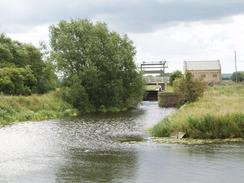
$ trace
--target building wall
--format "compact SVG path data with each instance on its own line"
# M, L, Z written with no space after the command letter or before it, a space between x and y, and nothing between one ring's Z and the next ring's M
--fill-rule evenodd
M219 70L208 70L204 71L188 71L191 72L194 78L202 80L208 83L217 83L221 82L221 71Z

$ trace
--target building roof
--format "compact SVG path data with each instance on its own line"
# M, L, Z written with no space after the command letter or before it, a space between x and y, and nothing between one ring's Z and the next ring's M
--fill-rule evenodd
M221 68L220 61L218 60L213 60L209 61L184 61L184 69L187 70L221 70Z

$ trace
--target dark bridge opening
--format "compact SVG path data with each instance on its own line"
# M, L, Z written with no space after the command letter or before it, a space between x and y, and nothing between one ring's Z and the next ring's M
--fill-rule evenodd
M144 101L157 101L158 99L158 91L152 90L150 91L146 91L145 95L144 96Z

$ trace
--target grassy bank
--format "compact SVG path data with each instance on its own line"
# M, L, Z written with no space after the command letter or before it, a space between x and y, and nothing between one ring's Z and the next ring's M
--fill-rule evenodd
M52 92L43 95L21 96L10 96L0 95L0 125L4 125L9 124L20 121L30 121L28 120L36 121L48 119L60 118L67 117L75 116L77 114L76 110L72 108L69 104L63 101L57 92Z
M152 135L156 137L169 137L171 133L180 132L186 132L186 136L190 138L199 139L236 138L240 137L244 137L244 85L239 85L230 84L226 85L223 85L211 87L206 91L203 97L196 102L192 103L186 105L181 107L179 111L168 118L160 122L156 125L150 130Z

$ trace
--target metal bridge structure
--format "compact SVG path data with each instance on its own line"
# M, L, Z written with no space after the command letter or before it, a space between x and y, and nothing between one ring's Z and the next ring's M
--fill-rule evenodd
M146 87L146 94L144 100L158 100L158 92L159 92L165 89L165 84L168 83L169 79L169 77L166 77L165 74L165 69L168 68L167 63L166 61L153 61L151 62L142 62L140 65L140 69L143 73L144 79L146 84L145 89Z
M168 68L167 63L166 61L159 61L145 62L145 61L141 63L140 66L141 71L143 71L144 75L149 74L153 75L158 74L156 75L163 76L165 73L165 69Z

